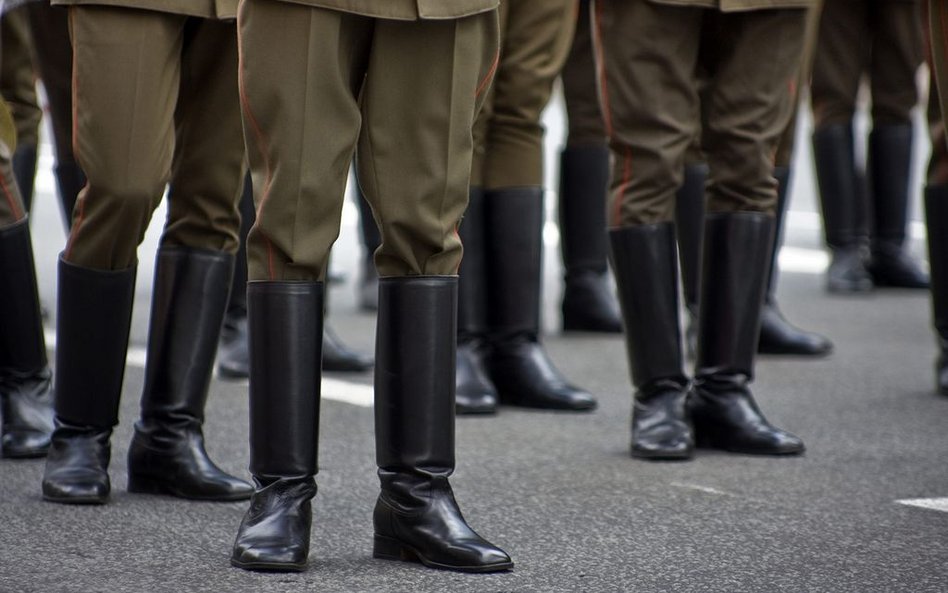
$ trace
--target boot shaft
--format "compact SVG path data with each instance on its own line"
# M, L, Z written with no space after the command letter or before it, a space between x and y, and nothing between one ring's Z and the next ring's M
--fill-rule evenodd
M482 338L486 331L488 285L487 281L485 200L483 189L472 187L469 194L469 203L458 230L463 246L463 258L459 269L458 286L458 336L460 340L468 340Z
M860 237L860 201L864 200L855 166L853 130L851 125L832 125L816 130L812 138L814 158L823 216L825 241L832 248L846 248L855 246Z
M674 224L667 222L655 224L621 228L610 231L611 254L626 332L628 358L633 381L637 388L648 390L649 386L666 378L682 385L688 383L683 374L679 319L677 267Z
M872 236L873 245L884 244L890 247L901 247L905 240L908 215L909 184L911 171L913 132L911 124L898 124L894 125L875 126L869 136L868 172L871 185L873 222L874 232Z
M7 372L22 376L44 371L48 365L42 322L28 217L0 230L0 277L4 286L0 290L0 357L0 381Z
M457 278L452 276L415 276L380 278L375 383L376 456L384 491L389 480L405 475L428 479L449 476L454 468L454 433Z
M168 428L174 425L203 424L204 410L234 266L234 256L226 253L191 249L183 247L161 247L158 252L154 279L144 386L141 402L142 429L153 423Z
M773 241L773 218L763 213L747 212L729 212L708 214L706 224L701 299L699 309L698 352L695 375L700 378L715 374L739 374L749 379L753 377L754 360L759 337L760 319L771 257L770 249Z
M925 206L927 226L927 235L932 295L933 319L935 328L939 338L944 342L948 342L948 185L937 185L925 187Z
M485 193L485 215L488 295L487 293L487 323L491 341L499 342L523 338L536 342L540 329L543 206L543 190L538 187L494 189Z
M248 283L248 312L250 363L250 419L251 473L264 484L283 477L304 477L316 474L318 437L324 285L320 282L254 282Z
M59 263L56 364L55 407L57 418L74 425L108 429L118 423L118 407L121 395L135 290L136 267L123 270L96 270L71 264L61 257Z
M700 282L701 256L705 213L705 186L708 175L708 166L702 163L686 165L682 184L676 194L676 218L677 236L683 291L686 304L689 310L697 311Z
M604 273L607 267L608 242L607 237L606 204L609 175L609 150L605 144L567 146L561 153L560 166L559 205L558 210L562 258L567 277L576 272L589 271Z

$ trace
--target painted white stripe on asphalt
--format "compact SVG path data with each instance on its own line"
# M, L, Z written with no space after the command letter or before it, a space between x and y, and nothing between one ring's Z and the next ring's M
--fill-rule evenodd
M809 274L821 274L825 272L829 264L829 255L822 250L801 248L789 246L783 246L780 251L779 256L779 268L781 272Z
M944 512L948 512L948 498L921 498L917 499L910 499L896 500L895 503L900 504Z
M374 407L374 386L351 382L336 378L322 377L321 396L327 399L367 408ZM146 360L146 349L139 347L129 347L125 364L139 368L144 368ZM55 349L56 341L54 331L48 329L44 331L47 348Z
M672 482L670 486L681 488L698 491L710 494L719 495L728 495L728 493L714 488L695 484Z

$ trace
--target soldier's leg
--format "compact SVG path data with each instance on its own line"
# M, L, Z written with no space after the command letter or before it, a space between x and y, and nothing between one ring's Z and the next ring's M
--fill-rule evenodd
M44 499L66 503L104 503L111 491L107 470L110 454L109 436L117 421L134 292L138 246L168 180L174 144L173 110L177 99L185 17L136 9L82 6L70 8L70 24L75 55L74 86L75 147L77 158L88 175L88 183L79 198L72 230L59 265L56 368L56 406L57 424L43 482Z
M559 202L558 206L561 252L565 273L562 312L564 330L621 332L622 328L614 293L607 279L606 199L609 171L608 149L598 97L591 27L591 1L584 0L579 3L573 43L561 73L562 86L566 104L568 127L566 146L560 156Z
M73 57L68 28L68 8L63 6L51 6L47 0L39 0L28 4L36 58L36 67L42 82L48 103L56 162L54 170L57 182L62 212L67 230L71 227L72 215L79 192L85 184L85 176L76 161L72 148L72 67Z
M14 177L9 148L5 143L0 148L0 253L0 416L0 456L9 458L36 457L44 455L48 449L53 425L51 375L47 358L28 219Z
M929 261L930 266L933 321L939 353L935 366L935 387L941 395L948 395L948 142L946 138L945 120L942 108L942 88L947 91L945 74L948 63L948 10L941 2L933 2L927 7L930 12L928 24L931 53L929 60L931 71L928 110L928 118L932 149L924 193Z
M787 354L809 356L822 356L832 351L832 343L824 336L798 328L785 319L779 307L776 296L776 285L778 277L778 257L783 241L784 222L789 205L792 161L797 124L797 116L800 110L800 94L810 79L810 58L818 29L819 19L818 6L807 9L803 56L793 91L795 96L791 117L780 138L775 158L774 176L778 184L778 198L775 212L774 235L771 256L770 272L768 277L764 307L762 311L758 352L770 354Z
M38 133L42 112L37 99L33 58L33 42L28 17L28 6L20 6L4 13L0 22L0 52L3 58L0 64L0 93L10 106L17 130L17 144L12 161L13 170L26 210L31 210L37 159Z
M185 22L181 56L180 83L175 112L175 146L168 202L168 214L156 258L144 385L141 397L141 411L128 452L128 491L170 495L189 499L231 501L250 498L252 486L218 469L205 452L202 425L215 354L231 283L239 224L238 203L244 175L244 153L237 85L237 38L234 23L193 18Z
M487 283L487 330L490 343L489 372L501 402L520 406L582 411L593 409L597 404L590 394L570 384L557 370L542 347L540 321L542 270L541 264L543 212L541 112L549 100L553 84L566 58L573 37L575 0L509 2L506 26L502 31L502 48L491 100L492 110L487 125L483 171L486 273Z
M875 3L872 24L874 32L870 70L873 124L868 146L868 176L871 186L873 229L870 237L871 257L869 270L876 285L912 288L928 288L929 277L904 247L908 222L913 133L910 111L918 102L916 76L922 53L921 17L918 3Z
M857 169L854 158L853 119L860 82L869 60L869 49L872 43L872 32L869 26L869 3L858 0L825 0L819 26L814 57L810 93L814 119L813 149L823 217L825 241L831 252L832 261L827 273L827 289L832 292L857 292L871 289L872 281L866 269L862 249L867 204L862 174Z
M456 231L467 202L472 144L471 128L480 94L489 82L497 43L496 15L490 12L448 21L377 21L362 100L363 125L359 146L359 177L380 228L383 241L376 257L380 281L376 376L376 454L381 491L374 513L374 556L392 560L414 557L427 565L466 571L490 572L512 568L510 557L471 530L457 508L448 479L454 469L454 386L457 285L456 273L461 257L461 244Z
M244 569L303 570L308 559L311 519L310 500L316 493L320 368L322 334L323 284L329 252L339 228L346 180L362 120L357 100L364 78L373 27L372 19L272 0L244 0L238 19L241 53L240 83L245 133L257 207L257 219L248 239L249 278L248 291L250 363L251 472L257 485L254 500L238 531L231 562Z
M701 26L706 13L704 9L657 5L645 0L596 0L594 15L602 77L599 81L605 124L614 160L610 200L610 245L626 333L626 349L635 392L632 416L632 456L648 458L687 458L692 454L693 438L684 408L688 384L681 355L674 215L675 193L681 183L685 154L696 135L698 123L698 82L695 75Z
M754 375L754 360L760 333L760 317L770 262L777 189L773 171L773 156L796 103L791 88L797 78L806 12L802 9L775 9L733 14L716 13L705 25L702 54L711 77L706 97L702 144L709 163L708 214L705 226L702 283L699 310L699 332L694 395L689 402L697 440L706 446L744 453L775 455L798 454L804 450L802 440L769 424L758 409L748 385Z

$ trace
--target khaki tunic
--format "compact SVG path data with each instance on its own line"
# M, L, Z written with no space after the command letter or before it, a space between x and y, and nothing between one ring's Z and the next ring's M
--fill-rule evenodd
M292 2L310 6L336 10L343 12L378 18L401 20L436 19L452 19L489 11L497 8L499 0L286 0Z
M0 99L0 229L4 229L22 220L26 215L23 202L15 181L12 169L12 155L15 147L16 133L14 124L10 109L6 101Z

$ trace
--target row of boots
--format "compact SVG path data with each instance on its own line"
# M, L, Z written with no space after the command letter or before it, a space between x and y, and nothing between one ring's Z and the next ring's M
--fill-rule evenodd
M233 270L233 255L174 246L162 246L157 255L141 412L128 453L128 491L168 495L191 499L229 501L247 499L252 493L251 485L220 470L205 452L202 425L215 353ZM111 454L110 439L118 416L135 289L136 267L111 272L78 266L61 258L59 263L55 405L55 425L42 484L43 497L48 501L73 504L101 504L107 501L111 488L108 470Z
M835 124L822 127L813 133L813 150L822 208L826 242L830 249L831 259L826 278L826 289L832 293L852 293L870 291L874 286L924 289L929 286L929 278L905 249L913 136L912 124L875 125L869 136L866 179L859 174L856 167L853 128L852 124Z
M455 501L449 479L455 468L454 395L455 378L454 367L457 299L457 277L442 276L382 277L379 284L375 379L375 418L376 456L381 490L373 514L374 533L373 554L376 558L418 562L430 567L469 572L490 572L513 568L509 555L471 530ZM324 286L318 282L250 282L248 291L251 369L250 400L251 469L256 489L250 506L238 530L231 561L233 565L247 570L296 571L306 568L312 520L311 500L317 492L320 379L320 368L310 362L320 357Z
M632 420L632 456L650 459L686 459L692 456L696 446L750 454L786 455L803 453L805 444L797 437L771 425L761 413L750 389L760 330L760 321L773 237L773 218L760 212L709 213L704 224L704 247L698 318L696 363L693 381L684 374L680 331L675 226L672 222L618 228L610 231L612 258L626 330L628 359L635 390Z

